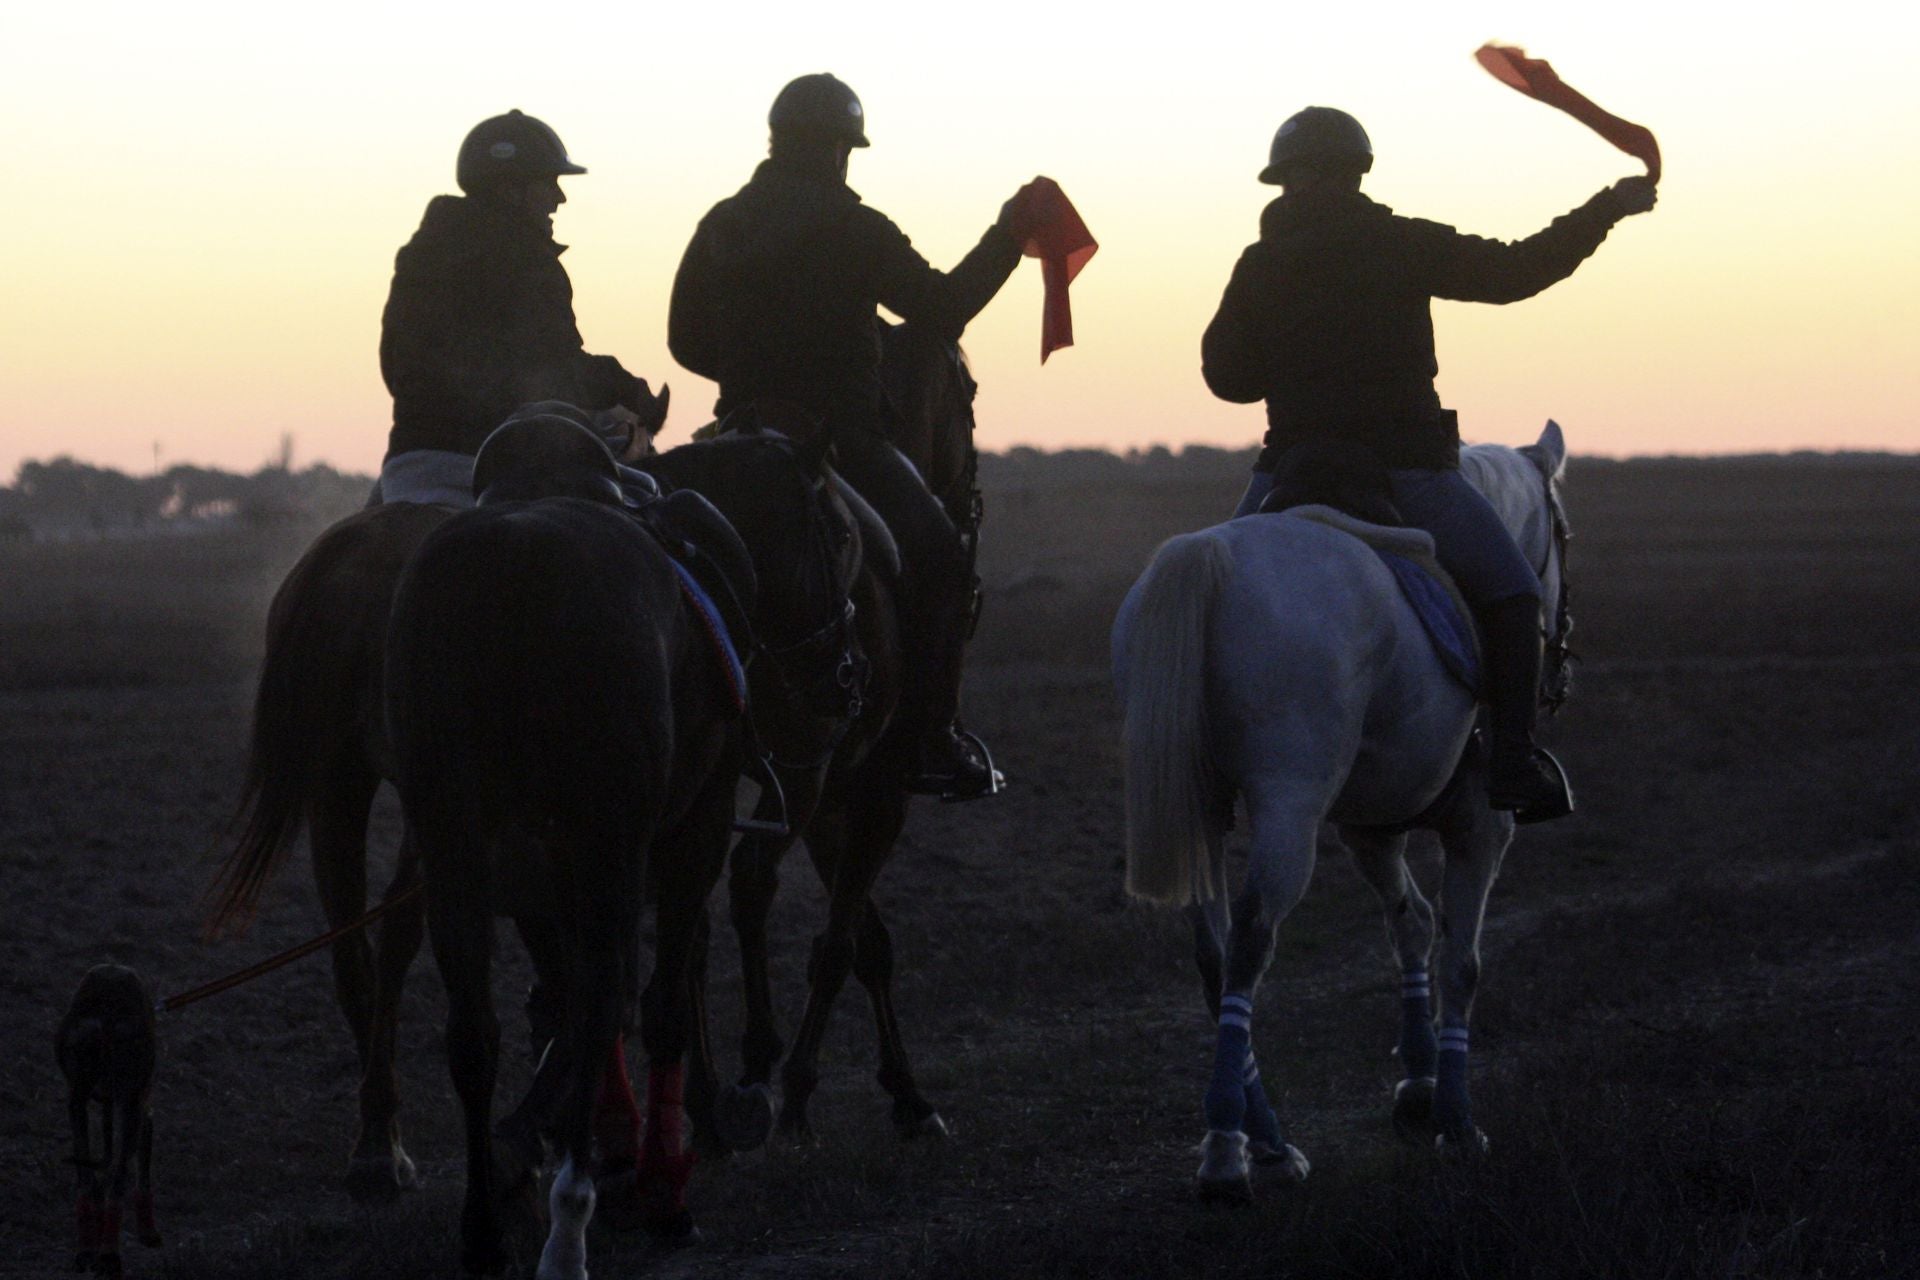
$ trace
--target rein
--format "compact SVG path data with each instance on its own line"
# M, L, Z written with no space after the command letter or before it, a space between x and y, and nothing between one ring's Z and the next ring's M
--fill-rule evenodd
M424 890L424 882L412 886L394 897L387 899L349 923L217 980L157 1001L153 1008L156 1014L171 1013L199 1001L227 991L306 956L369 925L392 910L408 903L421 896Z

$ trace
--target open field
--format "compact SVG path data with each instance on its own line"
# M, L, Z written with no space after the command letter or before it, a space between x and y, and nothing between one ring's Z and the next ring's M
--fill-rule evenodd
M1569 477L1579 667L1575 698L1550 733L1583 801L1574 819L1522 831L1492 896L1475 1026L1475 1113L1494 1143L1487 1166L1463 1171L1396 1147L1387 1122L1397 979L1370 892L1330 844L1305 902L1285 924L1254 1022L1264 1071L1315 1171L1305 1190L1267 1187L1251 1210L1202 1209L1188 1191L1212 1041L1181 920L1127 903L1121 891L1117 711L1106 677L1106 628L1121 594L1161 538L1229 511L1242 478L1225 454L1204 467L989 459L984 569L990 595L969 678L968 715L1019 784L993 804L919 807L879 891L900 955L899 1006L922 1084L954 1128L950 1143L902 1145L892 1136L858 989L842 996L813 1113L820 1143L701 1165L690 1194L705 1240L663 1256L636 1240L598 1240L595 1276L1920 1276L1920 1095L1903 1077L1920 1043L1920 462L1898 459L1608 463L1575 459ZM196 941L197 908L235 799L265 604L312 529L149 542L0 546L0 1140L0 1275L64 1272L74 1196L51 1027L86 967L117 958L172 993L318 932L321 917L299 857L282 874L251 937L211 948ZM440 985L425 955L416 966L402 1029L403 1124L429 1184L393 1207L359 1208L340 1189L356 1087L352 1049L319 956L163 1021L155 1162L164 1251L127 1253L136 1274L194 1277L392 1277L454 1274L460 1128L438 1043ZM805 948L823 901L801 855L790 858L774 930L785 1027L797 1022ZM508 1040L502 1097L525 1081L524 963L509 941L496 988ZM716 912L718 1041L731 1065L737 989L722 909ZM386 801L376 832L389 849L398 815Z

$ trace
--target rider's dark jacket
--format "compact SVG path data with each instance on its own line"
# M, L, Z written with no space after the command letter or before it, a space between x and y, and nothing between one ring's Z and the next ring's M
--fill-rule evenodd
M1511 243L1462 234L1448 225L1400 216L1357 192L1317 192L1284 196L1265 207L1260 239L1243 252L1202 342L1203 376L1214 394L1236 403L1266 400L1269 427L1259 467L1266 470L1288 446L1329 437L1364 446L1387 468L1449 468L1457 465L1459 438L1454 415L1443 410L1433 384L1437 372L1430 299L1507 303L1528 297L1567 276L1598 247L1623 212L1604 190L1533 236Z
M761 399L793 402L833 422L875 431L884 430L885 400L879 373L881 354L876 304L953 341L1005 282L1019 261L1020 247L1005 231L993 226L949 274L936 270L918 253L898 227L839 180L827 180L769 158L737 194L716 204L702 220L682 258L671 296L668 347L679 364L720 384L719 415Z
M417 232L399 252L383 318L380 356L382 374L395 402L388 456L417 449L436 449L471 454L515 407L533 400L562 400L593 412L620 404L637 410L644 384L609 356L586 354L573 311L571 282L558 257L564 251L542 222L491 200L441 195L430 202Z

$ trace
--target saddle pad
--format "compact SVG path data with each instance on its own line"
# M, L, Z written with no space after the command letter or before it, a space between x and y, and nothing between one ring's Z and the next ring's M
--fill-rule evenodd
M679 579L682 593L703 623L704 628L715 647L728 681L737 713L745 713L748 700L748 689L746 673L726 624L718 607L685 565L670 556L669 561Z
M1284 515L1313 521L1345 532L1369 546L1392 573L1450 673L1477 696L1482 692L1480 641L1469 608L1450 575L1439 565L1430 535L1417 528L1374 526L1328 506L1312 505L1288 509Z
M472 482L474 459L468 455L451 451L426 449L408 451L388 457L383 463L376 487L381 503L412 503L435 504L466 508L473 506Z

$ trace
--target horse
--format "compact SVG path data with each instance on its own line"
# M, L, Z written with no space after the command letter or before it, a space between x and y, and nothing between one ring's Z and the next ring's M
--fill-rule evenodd
M657 907L655 966L640 999L640 1033L649 1061L645 1132L637 1157L637 1192L644 1224L660 1235L684 1237L692 1231L684 1196L690 1161L682 1150L683 1058L693 1030L687 969L706 899L724 864L746 747L744 674L715 640L716 615L655 536L612 500L540 492L536 484L452 517L426 538L405 567L394 598L386 661L387 716L403 810L421 862L429 939L448 993L447 1056L467 1128L467 1186L462 1214L463 1264L489 1274L506 1265L500 1212L553 1145L561 1161L550 1191L551 1226L538 1275L585 1280L585 1231L594 1209L595 1104L604 1084L625 1088L620 1028L636 981L642 899ZM821 469L824 450L744 437L690 446L664 470L715 499L746 546L756 587L736 592L755 629L757 651L803 689L850 658L809 644L843 619L858 540ZM490 1115L500 1034L489 983L494 920L511 916L553 1001L554 1034L522 1102L494 1133Z
M74 1268L116 1277L124 1273L120 1246L123 1208L131 1185L137 1238L149 1248L162 1243L155 1219L151 1174L153 1135L151 1098L157 1051L154 1003L137 972L116 964L99 964L87 971L55 1033L56 1059L67 1086L74 1163L79 1181L77 1216L79 1241ZM101 1110L102 1160L93 1160L90 1112L96 1104Z
M270 605L237 822L241 830L212 893L214 922L243 920L304 829L309 836L313 881L330 928L337 930L359 919L367 909L369 817L377 791L397 773L386 731L384 665L392 602L402 568L427 537L460 510L450 505L397 502L365 509L326 529L289 572ZM424 938L424 907L418 897L404 896L419 883L418 856L405 825L385 901L394 904L377 925L343 934L331 947L336 998L353 1034L360 1071L356 1124L344 1183L358 1200L387 1200L418 1184L415 1166L402 1141L395 1059L397 1023L405 979ZM645 458L647 468L700 470L677 460L690 446ZM744 505L749 495L725 495L729 505Z
M1276 1165L1287 1180L1305 1180L1310 1162L1285 1137L1260 1079L1250 1036L1255 989L1271 958L1276 930L1308 886L1322 822L1332 822L1381 902L1400 973L1402 1023L1397 1051L1404 1075L1394 1094L1394 1124L1402 1136L1473 1156L1487 1147L1472 1117L1466 1071L1470 1016L1480 969L1478 945L1487 897L1513 833L1512 816L1487 806L1484 753L1475 747L1476 694L1445 668L1388 567L1358 536L1294 514L1259 514L1175 537L1162 544L1121 605L1111 634L1115 678L1124 706L1127 888L1137 898L1187 908L1217 1044L1204 1104L1207 1131L1196 1181L1202 1199L1251 1200L1250 1162ZM1565 693L1565 521L1557 494L1567 453L1561 430L1550 421L1536 443L1518 449L1482 444L1461 451L1461 471L1494 506L1542 579L1549 657L1542 683L1552 702ZM1439 1030L1434 1032L1429 974L1436 916L1405 865L1407 831L1434 830L1445 855L1440 893ZM1229 903L1223 843L1236 793L1245 799L1251 847L1243 885Z
M735 845L729 864L729 908L741 955L745 1002L741 1078L733 1090L717 1095L712 1057L700 1054L690 1075L690 1089L700 1098L695 1131L716 1152L751 1150L764 1144L774 1127L795 1138L811 1134L807 1105L819 1082L818 1057L833 1005L850 974L863 985L873 1006L879 1045L878 1082L891 1099L891 1119L902 1137L946 1134L946 1123L917 1086L891 993L894 961L891 937L872 891L906 822L911 728L895 721L903 672L894 579L879 555L868 554L854 589L859 645L870 666L860 716L839 722L778 696L758 701L755 719L783 791L790 830L784 835L749 832ZM883 373L898 425L894 440L947 508L972 554L976 546L982 505L975 481L972 404L976 388L958 345L909 325L883 326ZM777 1115L770 1081L784 1049L772 1007L767 926L782 857L801 838L829 898L825 924L811 945L806 1006L783 1072ZM715 1096L730 1105L708 1119Z

